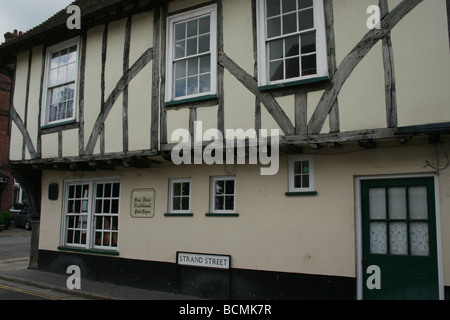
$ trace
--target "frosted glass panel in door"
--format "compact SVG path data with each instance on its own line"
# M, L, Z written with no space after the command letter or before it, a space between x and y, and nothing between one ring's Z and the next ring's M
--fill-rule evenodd
M418 186L420 187L409 187L409 209L410 219L416 220L421 219L428 219L427 198L427 192L426 187Z
M383 188L373 188L369 189L369 210L370 214L369 215L370 219L386 219L386 200L385 189Z
M388 189L389 201L389 218L392 219L406 219L406 188L390 188Z

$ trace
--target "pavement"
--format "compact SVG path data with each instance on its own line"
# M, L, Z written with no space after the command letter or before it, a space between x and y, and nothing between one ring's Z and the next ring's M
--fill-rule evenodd
M136 288L85 279L81 278L81 289L68 289L66 284L67 280L70 275L64 275L46 272L28 267L28 257L16 257L7 259L0 260L0 279L6 281L13 282L34 287L41 288L73 295L77 295L84 299L101 300L201 300L201 298L167 292L163 292ZM30 234L30 232L19 228L14 228L0 232L0 246L1 244L1 238L11 236L12 232L16 236Z

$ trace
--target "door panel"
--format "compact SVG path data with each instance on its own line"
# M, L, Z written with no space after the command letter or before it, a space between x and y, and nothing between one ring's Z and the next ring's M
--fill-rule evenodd
M363 258L363 288L363 299L439 299L437 256L436 224L434 182L433 178L417 178L415 179L369 180L361 182ZM367 267L371 265L380 266L381 276L381 289L369 289L365 282L372 275L366 273Z

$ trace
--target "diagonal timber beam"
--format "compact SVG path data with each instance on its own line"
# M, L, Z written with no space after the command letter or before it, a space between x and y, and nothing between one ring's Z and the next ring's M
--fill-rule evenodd
M98 139L101 132L104 124L114 104L121 94L131 81L153 58L153 49L149 47L125 74L119 80L106 101L104 107L101 111L94 125L93 129L86 146L85 153L87 155L92 155Z
M10 102L10 114L11 118L14 122L21 133L23 137L24 142L27 148L32 159L37 159L38 157L30 136L25 126L23 121L20 116L17 112L12 102Z
M250 91L260 100L278 124L285 135L295 135L295 129L292 123L280 106L273 97L273 96L266 92L263 92L258 89L257 81L250 75L246 72L223 52L219 51L219 64L225 68Z
M381 20L381 29L376 29L370 30L348 55L344 59L333 76L308 124L309 134L316 134L320 132L326 119L344 84L353 71L356 67L373 47L379 41L389 34L392 29L410 12L419 4L424 0L404 0Z

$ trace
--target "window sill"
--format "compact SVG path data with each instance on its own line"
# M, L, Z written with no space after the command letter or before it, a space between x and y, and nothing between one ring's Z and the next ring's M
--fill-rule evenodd
M92 249L87 249L70 247L62 246L58 246L57 249L61 251L76 252L81 253L96 254L114 256L119 256L119 252L115 251L106 250Z
M326 76L322 77L317 77L300 80L293 81L274 84L264 85L265 86L260 86L257 88L261 91L264 91L283 88L296 86L310 84L329 80L329 76Z
M40 130L42 134L45 134L57 132L62 130L66 130L79 128L79 123L74 120L71 120L67 121L58 123L41 126Z
M169 217L192 217L193 215L193 213L164 213L164 216Z
M286 192L285 195L288 196L313 196L317 195L317 192L315 191L306 191L302 192Z
M190 98L183 99L177 100L168 101L163 104L167 107L172 106L177 106L179 105L192 103L204 101L209 100L217 99L217 95L215 94L211 94L213 95L207 95Z
M237 217L240 215L237 213L206 213L205 216L208 217Z

